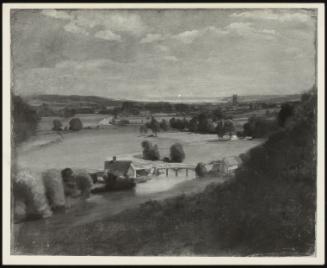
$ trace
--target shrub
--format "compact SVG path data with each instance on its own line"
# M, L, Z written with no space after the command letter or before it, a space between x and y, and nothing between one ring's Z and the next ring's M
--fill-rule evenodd
M56 119L54 119L53 122L53 126L52 130L55 131L62 131L62 122L60 120Z
M202 177L206 176L208 172L206 167L204 163L200 162L201 163L198 163L195 169L196 174L198 177Z
M44 185L41 176L33 173L27 169L19 169L13 176L13 200L15 205L15 209L20 209L19 213L14 212L14 217L19 215L19 219L38 218L45 218L51 216L52 212L49 206Z
M181 144L179 143L174 143L170 148L170 156L171 162L175 162L180 163L184 161L185 157L185 153Z
M168 129L168 124L166 120L164 119L162 119L161 123L160 121L160 126L162 130L167 131Z
M50 205L53 210L55 210L65 208L66 203L64 190L64 186L63 184L61 175L59 170L54 169L50 169L42 173L42 177L45 188L45 192Z
M76 131L78 131L82 129L83 127L83 125L80 119L78 118L74 118L70 120L69 125L69 130Z
M158 160L160 159L160 155L159 150L157 145L154 145L153 147L152 143L146 140L144 141L143 141L141 145L142 145L143 149L143 159L147 160L151 160L153 161Z

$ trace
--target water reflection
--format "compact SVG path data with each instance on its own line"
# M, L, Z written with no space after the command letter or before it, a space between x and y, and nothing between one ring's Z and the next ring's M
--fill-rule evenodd
M195 178L195 174L194 171L188 171L188 176L186 176L185 171L186 170L182 170L178 172L178 176L175 176L175 172L171 171L172 174L169 174L169 176L162 174L158 176L153 176L152 179L144 183L137 184L135 190L136 195L144 195L161 192L170 190L171 189L176 185L183 182L191 180Z

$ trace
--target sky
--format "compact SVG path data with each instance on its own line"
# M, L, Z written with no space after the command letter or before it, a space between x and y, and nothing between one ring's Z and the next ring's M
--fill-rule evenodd
M90 95L112 98L143 100L161 100L191 98L214 98L230 96L233 94L246 95L294 94L303 92L311 87L315 80L315 43L316 15L314 11L301 9L254 9L138 10L100 10L37 9L33 10L11 10L12 83L14 92L21 95L41 94Z

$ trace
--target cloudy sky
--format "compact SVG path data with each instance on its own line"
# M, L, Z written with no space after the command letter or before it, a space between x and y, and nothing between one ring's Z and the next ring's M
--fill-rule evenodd
M260 94L283 94L298 93L311 87L314 82L315 30L315 13L308 10L294 9L290 10L255 9L183 10L60 10L14 10L11 14L13 85L15 93L24 95L37 93L48 94L66 94L95 95L114 98L137 99L165 99L205 97L211 98L226 96L236 93L241 95Z

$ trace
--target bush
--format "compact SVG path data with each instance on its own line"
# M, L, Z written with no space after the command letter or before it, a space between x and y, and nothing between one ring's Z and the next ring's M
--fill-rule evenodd
M206 176L208 172L206 167L204 163L200 162L201 163L198 163L195 169L196 175L199 177L204 177Z
M52 210L56 210L65 208L66 203L64 190L64 186L63 184L61 175L59 170L54 169L50 169L42 173L42 177L45 188L47 198L52 209Z
M153 147L152 143L146 140L141 143L141 144L143 148L143 159L147 160L151 160L153 161L158 160L160 159L160 155L159 150L157 145L154 145Z
M55 131L62 131L62 122L60 120L56 119L54 119L53 122L53 126L52 130Z
M171 162L175 162L180 163L184 161L185 157L185 153L181 144L177 143L176 143L170 147L170 156Z
M69 130L74 131L78 131L82 129L83 127L83 125L80 119L78 118L74 118L70 120L69 125Z
M167 121L164 119L162 119L161 123L160 121L160 126L162 130L167 131L169 126L168 125Z
M53 215L46 197L46 190L42 181L42 177L40 175L32 173L32 172L26 169L19 169L13 176L13 198L15 209L19 209L21 211L14 211L14 217L18 216L20 220L31 218L45 218Z

